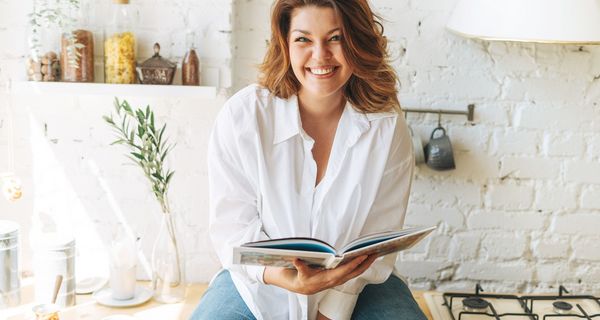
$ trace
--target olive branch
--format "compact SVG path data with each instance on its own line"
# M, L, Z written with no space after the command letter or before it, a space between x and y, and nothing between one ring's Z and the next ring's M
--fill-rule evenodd
M117 138L111 145L121 144L126 146L129 150L128 158L141 167L145 175L150 183L155 197L160 204L163 213L170 213L170 209L167 194L169 184L173 176L174 172L165 168L165 160L170 151L174 148L175 144L168 143L168 139L163 137L167 124L163 124L161 128L157 130L154 114L149 105L144 109L139 109L133 110L126 100L120 101L116 97L114 102L117 118L116 120L112 115L102 117L115 131Z

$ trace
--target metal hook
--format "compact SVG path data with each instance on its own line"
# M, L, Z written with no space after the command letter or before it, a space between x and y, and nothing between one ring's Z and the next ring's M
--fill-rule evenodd
M407 121L408 111L404 110L403 109L404 113L405 121L406 119Z
M438 110L438 127L441 127L441 118L442 114L441 110Z

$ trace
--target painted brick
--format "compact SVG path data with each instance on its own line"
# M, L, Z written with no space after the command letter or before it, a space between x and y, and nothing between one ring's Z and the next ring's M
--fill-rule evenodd
M538 133L530 131L520 131L513 129L502 129L494 131L492 138L492 142L491 153L501 155L515 154L534 155L538 153L541 148L540 138Z
M577 197L578 193L575 187L567 185L556 185L553 183L544 185L537 188L534 209L551 211L561 209L575 209L577 206Z
M551 263L540 265L534 266L535 270L535 275L534 280L545 282L554 283L575 282L576 278L569 265L563 262L558 263Z
M481 203L481 187L470 184L460 184L448 182L442 182L434 181L420 177L417 177L413 182L411 197L411 201L433 205L442 206L447 206L459 204L465 206L479 206Z
M515 259L523 256L528 246L528 238L521 235L509 234L486 234L481 242L480 253L480 257L486 257L486 259L502 260L507 259Z
M534 199L534 191L533 187L526 185L519 185L512 183L507 183L500 185L493 185L489 187L489 192L487 196L486 201L494 208L512 210L522 210L530 208Z
M581 207L584 209L600 209L600 187L594 187L589 187L585 189L582 191L581 202Z
M451 264L445 261L403 261L399 260L395 263L401 275L409 277L413 279L429 279L434 280L439 277L439 273L443 270L451 267Z
M454 127L448 130L448 135L451 139L453 148L453 150L466 151L474 150L487 151L489 144L489 136L488 130L482 127L472 126L466 126L464 127Z
M551 105L536 105L523 103L517 107L515 114L514 122L517 127L536 129L543 129L550 128L562 130L570 130L574 128L581 128L583 129L592 127L592 120L596 115L591 109L571 107L572 108L562 108ZM545 88L543 92L553 92L553 88ZM562 87L565 88L564 84Z
M600 184L600 163L596 161L592 162L588 161L579 161L567 161L565 165L565 180L572 182L583 183Z
M586 146L582 135L578 134L545 134L544 139L543 146L544 154L551 156L561 156L578 157L582 155L585 151Z
M479 210L470 215L467 221L467 225L469 229L497 229L509 231L534 230L539 230L544 228L547 218L535 213L513 213L502 211L491 211Z
M600 215L594 214L586 214L572 213L554 217L551 230L558 233L576 235L590 235L597 236L599 233L600 219Z
M455 279L461 280L465 279L478 280L511 281L530 281L533 277L533 271L525 262L504 262L500 263L482 262L464 262L458 267L455 275Z
M572 245L573 249L573 256L575 259L587 261L600 261L600 233L599 231L595 237L578 238L574 240Z
M479 250L479 246L481 235L477 234L469 235L471 234L460 234L452 237L452 240L450 246L450 251L449 255L451 260L456 261L462 261L466 260L475 259Z
M531 157L504 157L501 162L501 166L500 175L503 176L513 177L519 179L551 179L556 178L560 175L561 161L557 160L535 158Z
M462 213L454 208L433 208L427 205L411 205L408 209L407 216L405 222L407 225L418 226L428 226L442 224L450 227L457 228L464 226L464 217Z
M570 246L568 238L564 238L554 237L556 238L542 239L533 244L533 248L532 253L534 257L544 259L564 259L568 257Z
M449 249L452 237L445 235L432 235L429 247L429 258L447 258L449 253Z

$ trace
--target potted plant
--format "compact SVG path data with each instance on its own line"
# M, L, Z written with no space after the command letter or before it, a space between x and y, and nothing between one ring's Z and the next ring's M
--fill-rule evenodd
M185 298L185 277L184 262L181 245L178 241L178 236L168 199L168 191L174 172L166 168L165 163L167 156L175 145L168 142L165 135L166 123L160 127L156 126L154 113L148 105L145 109L132 109L126 100L121 101L115 99L116 118L112 115L103 117L116 133L117 139L111 145L119 144L125 146L128 150L128 158L141 168L150 185L152 192L161 207L162 215L162 223L153 248L152 257L152 284L155 299L161 302L169 303L178 302Z

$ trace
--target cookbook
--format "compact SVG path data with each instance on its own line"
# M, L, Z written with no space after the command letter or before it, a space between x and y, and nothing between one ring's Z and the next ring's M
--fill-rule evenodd
M347 262L358 256L376 254L378 257L410 248L423 239L437 227L422 227L410 228L397 231L387 231L364 235L337 249L325 242L317 239L298 237L273 239L246 243L233 249L233 264L272 266L294 268L293 262L296 257L313 267L318 267L330 269Z

